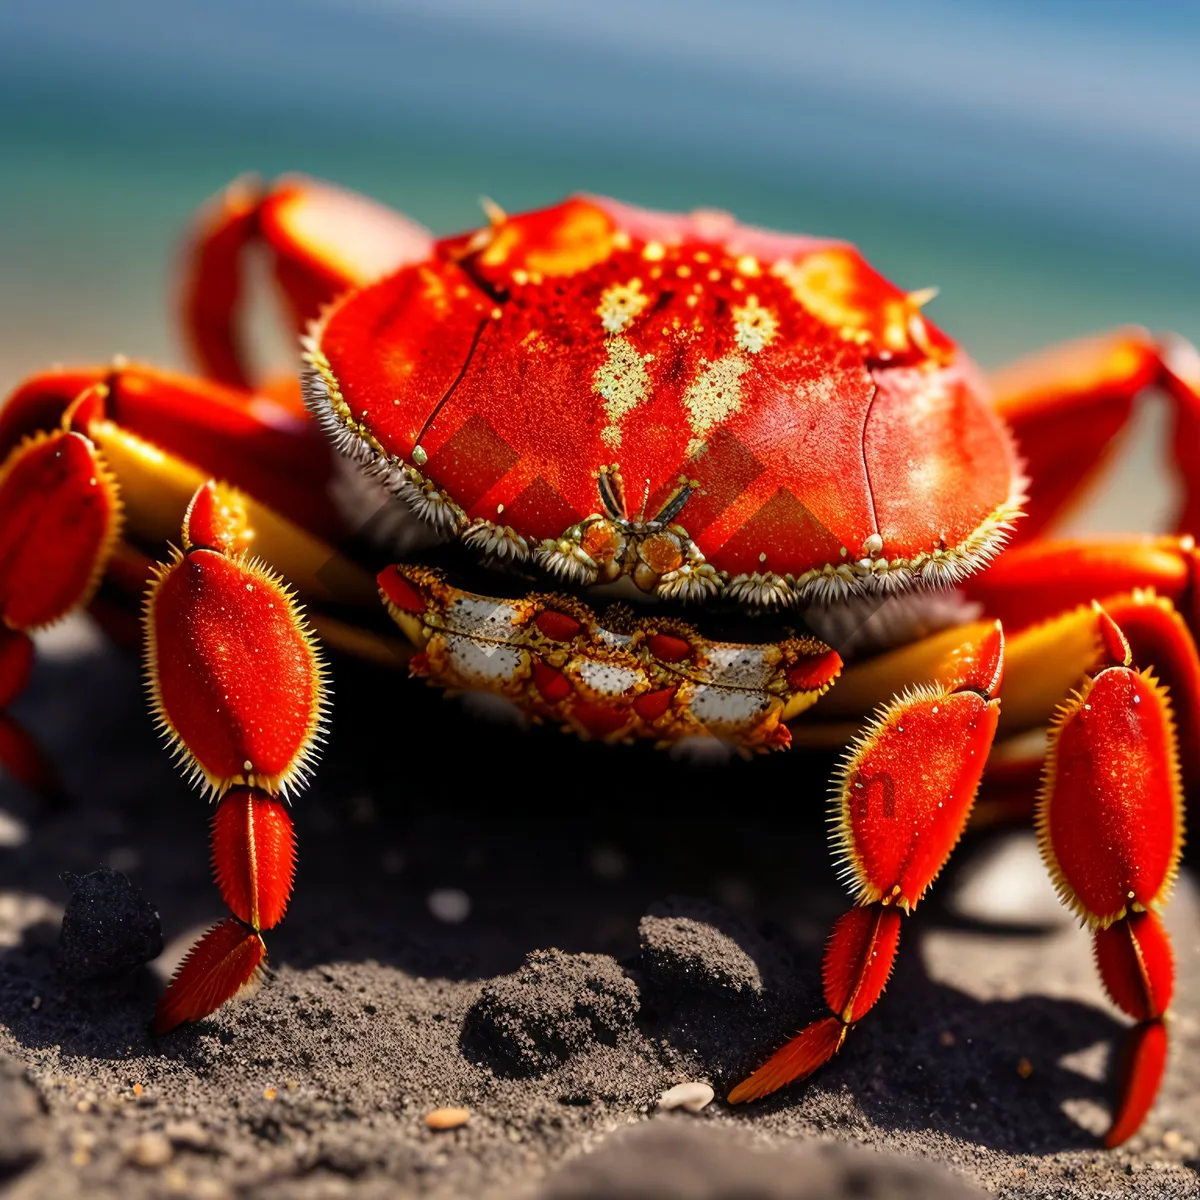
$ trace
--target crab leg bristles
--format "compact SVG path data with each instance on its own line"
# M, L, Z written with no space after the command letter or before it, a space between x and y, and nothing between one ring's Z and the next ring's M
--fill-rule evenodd
M256 987L266 952L261 936L239 920L227 918L214 926L192 947L159 1002L152 1028L156 1035L164 1034L184 1023L200 1020L234 997Z
M288 588L262 564L222 548L244 539L227 521L240 502L236 494L207 483L193 502L183 538L189 550L177 553L159 573L146 598L148 684L159 723L196 776L218 796L237 784L285 794L308 775L320 741L325 702L323 673L314 638Z
M121 505L116 485L93 442L83 434L64 428L30 435L10 452L0 471L0 618L8 628L29 631L48 626L91 599L121 529Z
M187 249L182 297L183 323L193 354L207 375L237 387L248 387L252 376L245 345L245 285L252 253L265 251L297 329L302 328L341 293L429 254L432 238L424 228L381 205L350 192L298 176L285 179L270 187L251 177L235 180L200 213Z
M1094 616L1103 658L1097 671L1061 709L1052 730L1037 813L1041 851L1062 900L1093 930L1097 967L1113 1002L1137 1020L1127 1048L1113 1123L1105 1139L1109 1147L1122 1143L1139 1128L1154 1101L1165 1068L1167 1040L1163 1019L1172 995L1174 975L1170 942L1156 913L1166 902L1176 874L1183 841L1183 805L1175 727L1167 692L1148 672L1135 669L1128 639L1112 617L1097 605Z
M145 617L148 682L162 727L175 742L178 754L220 799L212 826L212 866L219 890L235 917L214 927L194 947L160 1001L153 1029L159 1033L210 1014L253 982L266 955L260 933L283 919L292 888L296 854L292 823L281 798L303 781L321 740L326 688L314 638L293 598L280 579L244 554L252 535L241 495L211 482L196 491L184 520L183 546L159 573L148 594Z
M259 934L282 921L290 896L295 868L295 839L291 820L281 801L255 789L235 788L224 796L217 807L212 826L212 868L222 897L236 917L217 924L192 948L158 1005L153 1030L160 1035L185 1022L202 1019L253 984L267 952Z
M952 653L937 674L951 683L916 688L884 708L852 749L835 788L832 821L843 872L859 903L835 923L825 951L823 970L824 997L831 1014L812 1023L728 1095L731 1103L756 1099L816 1070L840 1049L849 1026L862 1018L878 1000L890 974L898 946L901 912L911 912L939 872L965 829L999 718L999 701L995 698L1003 673L1003 636L998 623Z
M232 488L220 487L210 480L195 492L185 514L182 533L185 550L204 548L217 550L231 557L239 556L248 550L253 539L245 504L241 495Z
M5 708L23 691L31 672L34 654L29 632L51 625L91 600L121 534L122 508L117 485L94 442L72 424L83 409L94 415L104 402L104 388L87 388L67 407L56 430L36 430L12 446L0 468L0 710ZM5 716L0 745L0 761L11 775L51 799L60 791L55 775L36 744L14 719Z
M877 1001L889 979L898 947L901 913L897 908L876 904L852 908L837 920L828 939L822 969L825 1002L834 1014L814 1021L729 1094L730 1103L738 1103L762 1097L795 1080L802 1079L830 1060L842 1046L849 1026L863 1016Z
M236 788L226 794L218 805L212 825L212 861L214 876L222 896L231 911L243 922L258 931L272 928L282 920L291 894L295 868L295 839L293 827L285 805L279 800L254 789Z

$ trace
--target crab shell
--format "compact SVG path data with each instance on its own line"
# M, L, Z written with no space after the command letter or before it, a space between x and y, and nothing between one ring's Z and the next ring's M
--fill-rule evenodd
M997 552L1021 501L1019 471L1009 433L988 405L976 367L919 309L930 294L903 294L846 244L744 227L722 214L669 215L580 196L548 209L510 218L498 212L489 227L436 243L429 258L347 296L316 323L306 344L308 402L343 451L362 462L445 533L458 535L495 560L529 560L576 585L609 581L627 573L645 591L693 601L723 592L733 600L763 607L916 583L950 584Z

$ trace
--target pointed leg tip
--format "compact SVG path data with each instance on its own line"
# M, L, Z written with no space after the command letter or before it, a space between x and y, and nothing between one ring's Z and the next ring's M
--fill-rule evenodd
M229 918L215 925L192 947L158 1003L152 1026L154 1036L166 1034L183 1024L203 1019L252 985L258 976L266 955L265 946L259 934L236 919Z
M748 1102L761 1097L765 1093L760 1091L758 1082L756 1078L757 1072L742 1081L729 1092L726 1098L728 1103L734 1105Z
M813 1023L774 1054L752 1074L732 1089L726 1098L729 1103L736 1104L759 1099L791 1083L806 1077L830 1060L841 1047L848 1027L837 1017L827 1017Z
M1165 1071L1168 1049L1167 1029L1160 1019L1136 1025L1129 1035L1121 1075L1119 1098L1111 1127L1105 1137L1105 1147L1112 1149L1126 1142L1138 1131L1154 1103Z

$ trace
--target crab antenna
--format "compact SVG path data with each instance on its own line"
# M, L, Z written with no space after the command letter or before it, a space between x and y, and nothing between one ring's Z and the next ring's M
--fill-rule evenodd
M650 481L648 477L645 481L643 495L639 517L639 523L644 525L646 518L646 514L650 492Z
M601 499L609 515L621 521L627 521L628 517L622 479L617 467L600 467L597 479Z
M684 482L668 499L656 517L654 522L665 525L669 524L679 513L684 507L693 491L692 483Z

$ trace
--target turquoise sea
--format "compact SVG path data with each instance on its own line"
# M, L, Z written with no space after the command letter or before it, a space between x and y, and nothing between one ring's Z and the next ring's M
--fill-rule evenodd
M467 0L215 0L202 6L131 0L0 5L0 387L45 363L126 355L181 362L172 324L171 280L178 235L194 206L239 172L309 171L376 195L443 232L479 223L481 194L512 210L548 203L573 190L601 191L654 207L723 207L752 222L850 238L903 287L941 287L929 313L989 365L1060 338L1132 321L1200 337L1200 20L1188 4L928 2L895 6L876 0L807 3L609 0L604 4ZM1125 491L1154 475L1149 451L1140 451ZM1125 507L1111 507L1105 520L1120 527Z

